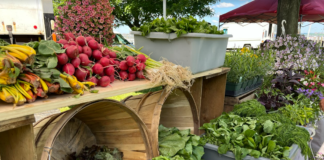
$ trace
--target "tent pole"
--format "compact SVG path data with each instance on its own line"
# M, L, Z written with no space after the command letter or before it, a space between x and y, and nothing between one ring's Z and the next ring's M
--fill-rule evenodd
M166 0L163 0L163 18L166 19Z
M302 22L303 15L301 13L300 18L300 33L298 34L301 34L301 30L302 24L301 26Z

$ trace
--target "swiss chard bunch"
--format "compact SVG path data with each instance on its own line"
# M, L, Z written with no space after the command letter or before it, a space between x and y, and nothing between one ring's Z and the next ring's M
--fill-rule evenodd
M162 18L158 18L149 23L146 23L139 27L133 27L132 30L135 31L141 31L143 36L147 35L151 32L159 32L172 33L176 33L179 38L182 34L193 33L197 33L218 34L224 34L223 31L219 31L217 27L218 26L211 25L207 22L203 20L204 21L197 21L193 16L189 16L189 17L177 19L176 18L166 19Z
M200 137L195 135L190 134L190 129L184 130L180 130L174 127L172 128L167 128L161 125L159 127L159 148L160 154L161 156L153 158L152 160L200 160L204 153L204 150L203 145L205 144L200 144Z
M207 134L201 138L206 142L213 144L218 146L218 154L225 154L229 151L233 152L236 160L240 160L244 159L248 155L249 155L255 158L264 157L274 159L290 159L288 158L290 151L290 146L283 146L278 144L275 137L272 133L275 128L281 123L268 120L263 123L258 123L257 118L245 117L241 117L237 115L233 115L223 114L218 119L213 120L209 123L205 123L200 129L205 129Z

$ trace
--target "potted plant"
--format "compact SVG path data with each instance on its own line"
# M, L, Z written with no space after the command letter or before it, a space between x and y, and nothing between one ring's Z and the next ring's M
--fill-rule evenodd
M135 48L145 47L141 50L145 53L150 54L151 58L158 60L162 57L167 59L168 61L187 67L189 67L194 74L200 72L213 69L222 66L224 62L228 39L232 35L224 35L223 31L219 31L217 27L209 24L205 21L197 21L194 17L190 16L188 18L174 19L176 18L169 19L159 18L149 23L144 24L138 28L134 27L131 33L134 34Z

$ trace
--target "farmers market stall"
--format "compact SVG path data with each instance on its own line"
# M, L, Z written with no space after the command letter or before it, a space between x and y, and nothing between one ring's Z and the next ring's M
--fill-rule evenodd
M49 96L48 99L36 100L35 102L14 108L12 104L6 104L1 101L0 114L0 154L2 159L10 160L25 159L36 159L36 150L34 146L35 142L34 136L34 132L32 124L35 120L33 114L49 110L72 105L82 104L86 105L87 103L126 93L153 88L152 84L147 80L138 80L129 82L117 81L109 88L95 87L100 91L97 93L86 93L78 99L74 98L74 94L56 95ZM223 110L225 93L226 74L229 70L229 68L217 68L212 70L192 75L195 80L194 86L190 89L195 90L193 95L197 109L201 112L197 112L204 115L201 119L207 122L221 114ZM216 101L218 103L209 103ZM215 95L213 96L205 96L207 95ZM13 154L18 152L21 154ZM209 104L207 105L201 105L203 104Z

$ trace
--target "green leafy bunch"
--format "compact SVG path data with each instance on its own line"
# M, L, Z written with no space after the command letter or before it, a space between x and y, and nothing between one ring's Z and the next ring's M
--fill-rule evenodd
M266 110L264 106L259 102L255 99L238 104L234 105L234 110L230 113L235 114L244 117L252 117L261 116L266 114Z
M192 134L190 134L190 129L184 130L180 130L174 127L172 128L167 128L160 124L159 129L159 146L160 156L158 157L153 158L152 160L201 160L202 155L203 157L204 151L203 144L200 143L200 137Z
M217 34L224 34L223 31L219 31L217 27L218 26L211 25L207 22L203 20L204 21L198 21L192 16L188 16L190 17L177 19L175 18L166 19L162 18L158 18L149 23L145 23L139 27L133 27L132 30L135 31L141 31L143 36L147 35L151 32L159 32L172 33L176 33L178 37L179 37L184 34L191 33L196 33Z
M292 104L288 104L284 107L280 107L279 111L282 115L290 119L294 124L299 125L305 125L310 123L314 124L315 120L319 119L319 116L323 113L319 107L319 103L315 103L304 95L303 94L299 94L297 98L296 96L295 98L291 95L287 95L286 97L287 99L292 101L293 102Z
M277 121L270 120L266 120L261 123L257 118L247 117L241 117L237 115L225 113L219 117L213 120L209 123L205 123L200 129L205 129L207 134L202 137L202 141L213 144L218 146L218 154L224 154L230 151L234 153L236 160L240 160L244 159L248 155L249 155L255 158L264 157L277 160L282 159L289 159L290 147L293 143L295 143L300 146L304 153L309 153L309 148L306 144L309 139L309 134L306 129L300 128L300 130L297 126L289 124L285 124L284 126L290 126L290 128L298 133L302 132L304 134L292 134L297 137L299 140L288 138L291 140L284 141L277 137L286 136L288 135L282 135L278 130L278 128L282 129L283 124Z

